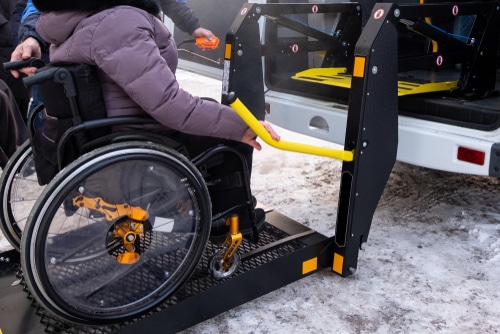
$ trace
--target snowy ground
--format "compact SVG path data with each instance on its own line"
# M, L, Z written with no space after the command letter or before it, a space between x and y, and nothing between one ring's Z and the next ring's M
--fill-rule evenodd
M351 277L342 278L326 269L188 329L185 333L450 333L500 333L500 179L453 174L425 169L397 162L373 219L366 251L360 253L357 273ZM254 167L252 179L253 191L260 202L328 236L334 233L340 178L341 162L324 158L279 151L264 144L264 149L254 154ZM219 97L220 82L194 75L185 71L178 71L181 86L198 95ZM319 140L313 139L278 128L283 138L287 140L334 146ZM0 249L8 248L6 241L0 235Z

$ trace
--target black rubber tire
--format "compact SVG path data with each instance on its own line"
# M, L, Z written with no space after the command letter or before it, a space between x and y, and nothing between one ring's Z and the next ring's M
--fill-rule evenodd
M0 218L0 227L5 237L16 250L19 252L22 232L31 209L44 188L38 184L36 173L34 167L34 163L30 141L26 140L16 151L9 160L2 173L0 180L1 211Z
M175 292L191 275L203 254L210 233L211 211L209 194L201 174L189 160L177 152L164 146L147 142L125 142L102 147L82 156L62 170L48 185L33 208L23 234L21 244L21 259L22 269L28 288L43 308L64 321L86 325L103 325L122 322L136 317L156 307ZM148 211L149 217L144 223L144 234L138 236L135 251L140 257L137 263L124 264L119 262L116 247L126 253L123 238L116 237L117 231L121 231L123 222L137 224L125 216L109 221L84 207L68 206L68 200L81 196L102 197L107 203L120 204L109 199L118 196L128 204ZM171 230L166 229L159 222L169 220L171 216ZM95 180L108 176L106 186ZM191 209L187 211L179 209L184 205ZM96 193L99 189L106 191L100 194Z

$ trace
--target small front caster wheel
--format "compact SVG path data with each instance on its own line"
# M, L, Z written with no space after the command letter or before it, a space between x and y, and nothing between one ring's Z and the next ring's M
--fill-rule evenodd
M210 270L214 278L219 279L227 278L233 274L237 269L241 261L240 254L236 253L230 258L227 260L229 261L228 268L225 268L224 263L224 255L227 251L226 246L216 251L211 258L210 263Z

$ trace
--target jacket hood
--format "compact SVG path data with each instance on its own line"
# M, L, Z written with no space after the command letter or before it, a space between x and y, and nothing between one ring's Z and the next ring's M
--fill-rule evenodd
M54 11L58 12L63 11L93 12L100 11L121 5L126 5L138 8L146 11L154 15L158 15L160 12L160 8L157 0L33 0L33 3L38 10L43 12Z

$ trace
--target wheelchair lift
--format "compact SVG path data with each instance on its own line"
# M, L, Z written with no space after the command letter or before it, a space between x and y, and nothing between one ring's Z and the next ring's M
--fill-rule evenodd
M262 57L296 53L302 50L327 50L325 67L342 66L350 78L348 89L349 106L344 150L337 152L343 161L335 234L331 236L322 235L275 211L267 212L266 227L256 244L245 239L238 249L242 262L232 276L217 279L210 275L210 257L218 248L209 242L206 252L194 273L179 290L155 310L139 318L120 324L90 328L68 325L38 309L47 332L90 333L173 333L189 327L321 270L327 268L344 277L354 274L357 268L359 250L365 248L374 213L396 159L398 140L398 68L412 65L411 60L398 58L398 27L404 18L414 16L416 10L420 17L432 16L433 11L444 13L452 12L454 4L428 5L400 5L388 3L377 3L362 30L361 6L355 3L319 4L245 4L226 35L223 84L223 100L238 110L250 110L257 119L264 119L265 104L262 71ZM460 85L466 94L483 95L492 89L491 76L476 59L483 47L488 50L496 46L483 42L477 51L464 50L463 44L448 52L451 57L473 59L469 75L464 75ZM261 43L259 21L262 17L312 37L309 41L302 43L281 44ZM313 15L322 13L340 13L340 23L343 33L329 35L287 18L286 14ZM490 17L483 23L485 39L498 34L498 26L500 1L483 4L463 4L464 13L490 13ZM311 152L312 148L292 144L284 148L301 152ZM421 28L408 21L402 22L424 33L435 32L431 27ZM435 61L435 55L419 57L420 65ZM308 78L293 79L317 82L310 74L300 74ZM2 314L0 318L15 317L15 309L8 314ZM488 79L479 83L476 75L485 75ZM7 296L2 294L1 304L8 303ZM24 307L29 308L31 303L27 300ZM15 260L8 265L16 267ZM7 332L3 319L2 329ZM271 143L279 148L281 143ZM443 36L433 35L436 40Z

